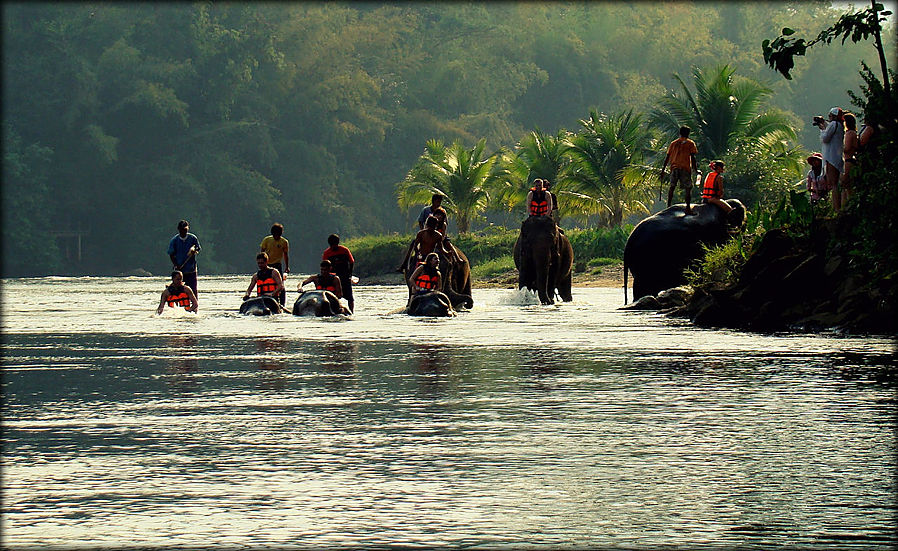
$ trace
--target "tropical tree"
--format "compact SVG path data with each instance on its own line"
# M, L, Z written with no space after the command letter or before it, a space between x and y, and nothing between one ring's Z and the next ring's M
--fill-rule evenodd
M558 192L564 187L558 185L566 166L571 160L566 154L568 131L561 129L555 135L545 134L537 128L526 135L515 145L515 152L501 151L503 172L493 201L510 210L524 202L532 182L537 178L545 179L553 183L553 191Z
M649 168L645 163L652 153L652 135L639 114L633 114L632 110L609 117L592 109L588 119L579 121L583 130L567 139L567 153L571 160L562 179L566 189L562 202L584 215L599 214L612 227L620 226L625 215L636 212L650 212L645 203L649 198L650 188L648 176Z
M490 199L490 189L499 178L497 159L496 155L484 156L486 140L481 138L472 149L466 149L458 140L446 147L440 140L429 140L426 144L424 152L402 182L396 184L396 191L399 207L405 210L414 204L428 204L432 195L438 193L444 196L443 204L449 215L454 217L459 233L468 233L471 223L489 207Z
M752 79L734 76L735 70L726 65L709 70L693 67L693 92L678 74L672 75L680 87L679 93L672 92L659 99L656 107L649 115L650 124L659 129L671 140L677 138L679 126L689 126L692 130L691 138L696 142L700 158L706 160L718 159L724 156L735 139L746 137L786 140L796 140L796 135L787 113L765 106L772 93L772 89Z

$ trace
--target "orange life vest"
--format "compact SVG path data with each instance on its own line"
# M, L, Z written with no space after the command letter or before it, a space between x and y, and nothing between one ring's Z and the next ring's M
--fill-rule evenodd
M170 286L168 287L169 295L166 300L168 307L183 307L186 309L190 309L191 301L186 291L186 287L182 285L179 293L175 293Z
M536 187L529 189L532 193L529 208L529 214L532 216L545 216L548 212L548 201L546 197L546 192L543 190L538 198Z
M437 289L439 281L439 277L438 273L429 274L426 268L415 278L415 285L419 288L424 289L429 291Z
M720 184L720 172L713 171L708 174L704 182L702 194L703 199L717 198L718 199L722 198L723 192L722 187Z
M315 285L316 290L325 290L336 293L336 279L334 274L328 274L327 276L323 276L319 274L317 279ZM324 281L324 277L328 277L328 281Z
M273 293L277 288L277 283L273 276L274 269L269 268L265 270L260 270L257 274L257 295L260 296Z

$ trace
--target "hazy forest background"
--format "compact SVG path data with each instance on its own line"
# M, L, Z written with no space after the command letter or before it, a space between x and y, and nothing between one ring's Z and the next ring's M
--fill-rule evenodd
M876 52L868 42L810 50L787 81L763 64L760 44L787 26L811 36L845 12L826 1L801 2L371 3L3 3L3 275L114 274L140 267L161 275L171 269L165 250L178 220L186 217L203 245L200 273L250 272L258 245L275 220L283 223L291 243L293 271L313 271L327 235L335 231L347 239L373 233L410 232L420 205L399 209L396 190L432 139L471 148L484 139L485 152L510 151L535 129L552 136L566 130L577 131L592 114L651 113L661 98L680 89L674 74L690 85L694 68L728 66L740 76L770 87L769 108L790 122L796 137L786 147L796 159L819 147L818 131L809 121L836 105L852 110L847 90L859 90L861 61L876 67ZM474 231L491 222L516 225L521 217L496 202L471 226ZM894 52L894 25L884 40ZM663 150L664 133L651 142ZM72 246L81 235L80 259ZM570 225L587 222L572 216Z

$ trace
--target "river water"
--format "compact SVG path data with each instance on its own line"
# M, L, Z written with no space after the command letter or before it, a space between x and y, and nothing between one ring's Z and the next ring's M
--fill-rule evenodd
M387 545L501 548L532 547L627 547L888 549L898 545L895 384L868 374L893 361L894 343L888 339L790 334L763 335L702 329L657 314L620 311L621 289L575 288L573 303L541 307L528 293L502 289L474 290L475 308L452 319L424 319L389 313L405 304L405 288L357 286L354 318L243 317L235 314L249 277L200 277L199 315L171 310L153 316L164 281L159 278L47 278L2 281L3 360L2 544L9 548L109 546L332 548Z

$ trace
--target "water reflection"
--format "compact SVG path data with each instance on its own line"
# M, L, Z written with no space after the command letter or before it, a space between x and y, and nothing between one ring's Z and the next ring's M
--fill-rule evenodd
M196 337L191 335L174 335L164 338L164 348L174 354L166 358L166 369L168 376L166 378L171 389L179 393L190 394L196 392L199 388L199 383L196 377L198 366L197 358L195 357L198 341Z
M264 390L282 391L286 387L287 381L285 370L287 366L288 342L284 339L265 338L254 340L257 357L256 363L260 376L258 388Z
M457 352L448 352L445 346L429 344L417 344L412 347L416 359L415 370L418 389L418 395L430 400L442 398L446 395L450 384L449 375L453 369L453 364L458 357Z

